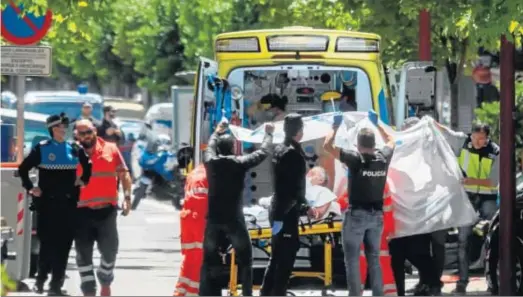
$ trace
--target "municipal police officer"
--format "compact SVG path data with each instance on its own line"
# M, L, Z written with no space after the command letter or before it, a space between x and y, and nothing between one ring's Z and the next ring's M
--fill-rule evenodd
M63 114L49 116L46 123L52 139L42 141L35 146L19 166L18 170L23 186L34 198L35 203L34 207L37 212L37 232L40 242L40 248L37 278L34 291L41 294L48 275L52 271L52 276L48 296L65 296L61 290L67 264L69 253L74 237L76 208L79 197L80 187L88 183L91 175L91 162L83 148L77 144L65 140L66 132L69 122L68 118ZM33 185L29 177L29 171L35 167L39 169L38 186ZM78 163L83 167L83 173L80 179L76 177Z

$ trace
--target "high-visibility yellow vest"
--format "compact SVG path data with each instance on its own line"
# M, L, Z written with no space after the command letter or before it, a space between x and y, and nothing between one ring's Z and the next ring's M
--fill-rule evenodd
M462 148L458 161L462 169L466 174L468 178L481 179L485 180L489 178L491 170L494 160L490 158L486 157L480 158L479 154L470 152L467 148ZM488 187L472 185L465 185L465 190L470 193L479 194L484 194L488 195L497 194L497 186L493 187Z

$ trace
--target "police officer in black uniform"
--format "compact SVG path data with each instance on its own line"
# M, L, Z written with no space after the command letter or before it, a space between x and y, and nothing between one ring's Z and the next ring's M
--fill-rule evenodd
M271 201L269 218L272 226L271 253L269 264L266 270L260 294L262 296L285 296L289 279L292 271L299 246L299 232L298 225L300 215L306 213L310 216L315 216L315 212L308 204L305 198L305 179L307 169L305 159L305 154L299 142L303 136L303 122L300 114L292 113L285 116L284 121L284 128L285 136L284 143L279 145L275 149L273 159L273 179L274 195Z
M20 165L18 170L23 186L33 197L33 208L37 213L37 232L40 242L40 248L37 280L33 290L39 294L43 293L43 287L49 273L53 273L49 289L49 296L65 296L61 289L68 260L69 252L74 238L76 209L79 196L80 187L88 183L91 175L91 162L83 148L79 145L65 140L66 132L69 122L68 118L63 114L50 116L47 120L47 127L52 138L38 143ZM38 186L33 185L29 177L29 171L33 168L38 168L39 172L38 179ZM81 178L77 178L77 168L79 163L82 167L83 171Z
M383 149L376 150L374 130L367 128L363 128L358 132L357 141L357 151L340 149L333 146L334 137L341 122L341 115L335 118L332 132L325 138L324 149L347 166L349 174L349 208L345 214L342 232L343 244L348 286L350 296L361 296L361 280L359 268L360 246L364 243L373 296L383 296L384 294L380 263L380 246L383 227L383 194L386 183L388 167L392 158L395 143L393 137L387 133L379 123L376 113L372 109L369 113L369 119L378 129L386 144Z

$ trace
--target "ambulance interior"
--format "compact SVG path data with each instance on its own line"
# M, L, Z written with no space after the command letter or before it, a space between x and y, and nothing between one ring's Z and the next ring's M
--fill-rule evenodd
M287 102L285 113L297 112L305 116L309 116L331 111L366 111L372 108L372 101L370 81L366 73L358 68L329 67L316 65L285 65L271 67L239 68L232 71L227 78L230 86L233 99L232 106L233 113L239 108L239 115L245 128L254 129L266 122L273 121L271 105L271 100L283 100ZM250 208L249 212L255 219L257 226L268 225L266 208L261 206L259 202L267 202L267 198L272 194L272 188L270 176L270 158L247 174L246 187L244 197L245 205ZM324 170L319 170L325 177L325 186L332 195L319 195L316 199L329 203L341 194L339 190L334 188L335 180L335 163L331 156L325 153L322 147L323 139L302 143L306 156L309 169L319 165ZM203 113L201 143L206 144L209 136L210 128L209 117ZM215 97L212 91L206 90L205 95L206 106L214 105ZM258 146L244 142L242 146L244 154L254 150ZM315 205L322 204L316 200ZM344 181L336 181L338 185ZM273 97L268 102L267 97ZM336 165L341 168L341 163Z

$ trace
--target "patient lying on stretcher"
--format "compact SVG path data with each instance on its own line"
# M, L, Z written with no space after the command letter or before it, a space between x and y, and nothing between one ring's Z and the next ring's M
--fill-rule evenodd
M328 178L326 172L322 167L317 166L308 171L307 175L306 198L310 206L316 209L318 215L316 220L322 220L326 218L330 215L337 217L341 217L341 210L335 194L330 189L325 186L328 184ZM246 217L246 222L255 224L258 227L269 227L268 214L268 210L272 197L272 196L259 199L258 204L256 205L244 208L244 213ZM308 222L307 218L303 217L303 223Z

